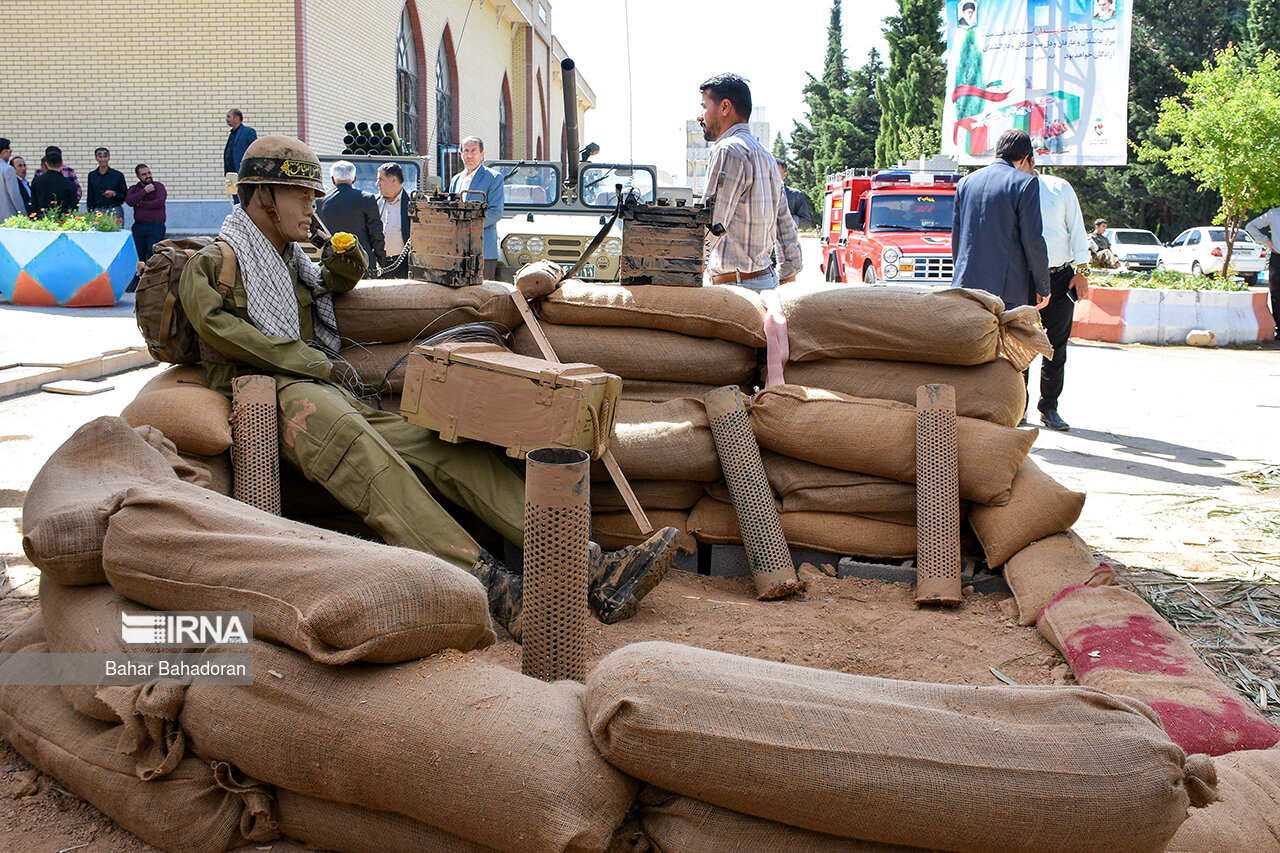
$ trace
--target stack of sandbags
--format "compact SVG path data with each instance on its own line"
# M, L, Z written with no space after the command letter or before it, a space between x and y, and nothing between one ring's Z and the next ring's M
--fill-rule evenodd
M1155 711L1169 737L1187 751L1218 755L1239 750L1265 749L1280 743L1280 730L1203 663L1187 641L1137 594L1118 586L1074 586L1063 591L1045 608L1037 623L1040 631L1066 658L1079 682L1142 701Z
M509 332L521 325L521 317L511 297L513 286L502 282L489 281L479 285L456 288L428 282L404 280L362 281L354 290L334 298L334 310L343 346L335 363L334 379L359 392L399 393L403 386L404 363L397 364L417 343L439 332L467 323L490 322Z
M706 412L701 400L684 398L658 403L623 400L620 405L611 450L650 520L657 527L672 526L687 532L689 511L703 496L703 484L717 482L723 476ZM643 539L602 464L596 462L592 471L593 538L604 547L612 549L639 542ZM692 538L686 535L681 539L681 549L691 553L695 547Z
M182 459L208 479L212 489L229 495L231 488L231 473L229 449L232 441L230 425L231 404L228 398L208 387L206 373L202 365L176 365L164 371L149 381L120 415L132 427L150 426L158 430L173 443Z
M734 286L701 287L625 286L569 280L534 306L560 361L593 363L623 378L623 398L658 402L685 397L699 398L708 391L726 384L751 385L757 372L758 350L765 348L764 306L757 292ZM512 348L527 355L541 355L527 329L516 334Z
M163 775L142 778L130 749L135 736L125 724L98 719L79 713L58 686L0 686L0 735L39 770L52 777L143 840L171 853L221 853L249 842L268 842L278 837L271 791L252 780L237 778L228 766L188 756L174 762ZM33 632L24 630L25 639L38 641L20 648L5 647L7 651L48 656L52 648Z
M476 845L512 853L603 850L633 802L639 784L606 763L594 745L582 708L583 685L568 681L547 683L454 651L393 667L364 665L328 666L266 641L254 641L254 684L242 687L191 685L180 718L192 748L207 759L228 761L254 777L309 798L404 816ZM336 736L335 720L341 720L341 736Z
M667 643L648 642L625 647L602 659L588 678L584 705L594 740L609 763L651 785L723 809L817 833L890 845L984 853L1020 850L1111 853L1116 850L1162 852L1192 805L1202 806L1214 799L1212 761L1204 756L1188 756L1164 734L1154 713L1137 701L1081 687L979 687L920 683L863 677L758 660ZM666 849L711 849L705 842Z
M1086 498L1085 494L1068 489L1040 469L1031 458L1025 458L1013 479L1008 500L1000 504L976 505L969 510L969 522L983 547L988 564L993 567L1004 564L1032 542L1069 530L1080 516Z

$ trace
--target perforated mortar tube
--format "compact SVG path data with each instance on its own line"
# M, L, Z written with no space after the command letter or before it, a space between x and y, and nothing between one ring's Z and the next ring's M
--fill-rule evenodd
M955 390L951 385L921 385L917 390L916 458L917 462L917 602L954 605L962 603L959 513L957 426L955 403Z
M231 413L232 441L233 496L238 500L278 516L281 511L279 456L275 379L265 375L247 375L232 379L232 409Z
M748 563L756 586L758 599L777 599L802 590L806 587L798 578L789 548L784 537L776 504L764 470L758 443L750 425L744 397L737 386L730 385L713 390L703 396L713 438L740 531Z
M567 679L583 681L586 677L585 648L589 567L590 497L590 455L578 449L547 447L528 452L526 460L522 661L522 674L548 681Z

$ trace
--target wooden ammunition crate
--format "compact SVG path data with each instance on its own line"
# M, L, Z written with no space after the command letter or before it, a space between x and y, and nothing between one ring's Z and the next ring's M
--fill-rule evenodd
M649 284L679 286L701 286L704 268L704 244L706 231L711 223L712 210L701 204L671 204L662 199L655 203L623 205L622 215L624 219L620 279L622 285Z
M457 287L482 284L483 280L483 226L486 204L478 195L467 194L465 198L452 194L415 195L410 201L410 250L409 265L411 278Z
M471 438L505 447L509 455L523 457L529 450L549 446L578 448L599 459L612 438L621 390L621 379L587 363L563 364L516 354L492 343L459 342L419 347L409 356L400 411L407 422L438 431L443 439L455 442Z

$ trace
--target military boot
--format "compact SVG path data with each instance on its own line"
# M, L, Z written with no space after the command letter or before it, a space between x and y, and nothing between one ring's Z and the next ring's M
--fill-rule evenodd
M490 554L482 549L470 573L482 582L488 594L489 608L492 618L506 630L517 643L521 642L522 630L521 623L523 584L522 575L509 569Z
M637 611L640 602L661 580L671 563L677 550L675 540L679 533L678 528L666 527L652 534L644 543L605 553L595 542L590 543L590 571L588 593L588 601L598 618L606 624L612 624L630 617Z

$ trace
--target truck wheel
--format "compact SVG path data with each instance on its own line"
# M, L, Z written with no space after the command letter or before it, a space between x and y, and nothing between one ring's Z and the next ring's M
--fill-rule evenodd
M825 279L829 282L840 282L842 279L839 262L835 257L831 257L828 262L827 266Z
M1247 273L1242 275L1246 283L1251 286L1256 286L1258 283L1260 273Z
M877 278L875 274L874 267L871 263L867 263L863 270L863 282L869 285L877 283Z

